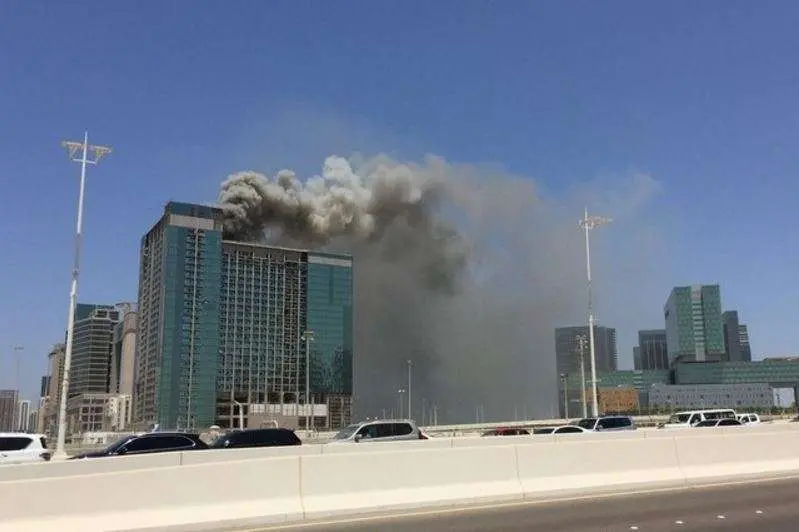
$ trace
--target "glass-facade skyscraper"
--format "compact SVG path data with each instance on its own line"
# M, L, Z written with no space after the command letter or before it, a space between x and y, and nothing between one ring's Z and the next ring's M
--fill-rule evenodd
M170 202L163 217L142 239L140 272L134 416L137 424L198 429L217 423L229 426L235 417L233 408L246 408L248 414L287 415L299 413L283 407L305 403L306 361L310 364L310 402L323 408L329 427L349 422L350 400L352 393L352 259L346 255L293 249L223 240L221 210L207 206ZM306 343L310 348L310 356L306 356Z
M669 356L669 361L672 365L676 361L722 361L725 357L725 350L722 320L720 289L719 285L693 285L693 286L674 287L664 307L664 316L666 327L666 340Z

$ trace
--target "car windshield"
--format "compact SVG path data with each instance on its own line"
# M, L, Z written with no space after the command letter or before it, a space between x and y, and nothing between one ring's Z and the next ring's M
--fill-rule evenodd
M684 413L674 414L669 418L668 423L672 424L681 423L687 423L690 417L690 414Z
M587 429L591 429L595 426L596 422L596 418L587 418L585 419L581 419L577 424L577 426Z
M337 433L333 439L336 440L340 440L347 439L353 436L360 426L356 424L355 425L351 425L344 428Z

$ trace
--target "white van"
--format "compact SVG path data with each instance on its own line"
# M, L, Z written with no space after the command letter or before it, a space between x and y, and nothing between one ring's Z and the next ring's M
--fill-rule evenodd
M709 410L683 411L672 414L667 422L660 427L665 428L690 428L702 421L708 420L729 419L737 419L736 411L729 409L711 409Z

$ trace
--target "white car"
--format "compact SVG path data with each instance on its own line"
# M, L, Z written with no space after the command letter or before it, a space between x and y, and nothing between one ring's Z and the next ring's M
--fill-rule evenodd
M41 462L50 460L51 454L48 450L45 436L41 434L11 433L0 433L0 465Z
M754 413L738 413L737 416L738 421L745 425L756 425L761 424L761 420L758 414Z

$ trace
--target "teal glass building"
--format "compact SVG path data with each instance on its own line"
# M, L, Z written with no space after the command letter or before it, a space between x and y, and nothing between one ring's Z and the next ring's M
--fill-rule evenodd
M333 428L350 422L353 354L352 295L353 291L352 260L348 255L293 249L223 240L222 213L219 209L198 205L170 202L163 217L142 240L139 292L139 331L133 417L139 424L199 430L212 424L231 426L238 423L238 409L271 417L302 414L298 405L305 403L306 374L308 375L314 416L327 418L321 423Z
M219 350L219 305L221 276L222 211L211 207L175 202L166 205L164 215L142 239L140 251L140 267L138 296L139 318L134 389L134 423L141 428L158 424L164 428L193 428L207 426L214 422Z
M664 315L666 327L666 341L670 363L673 364L677 361L722 361L725 357L725 350L720 291L719 285L693 285L695 286L674 287L664 307Z

